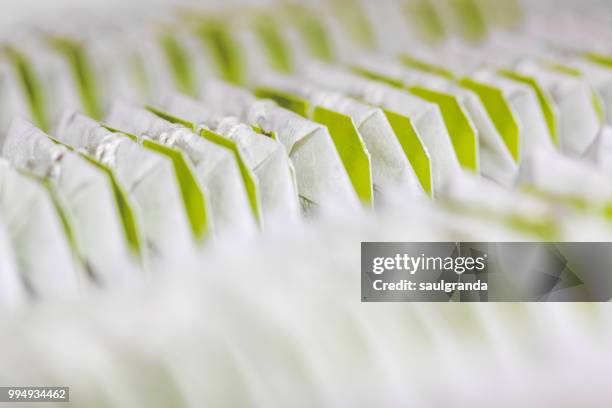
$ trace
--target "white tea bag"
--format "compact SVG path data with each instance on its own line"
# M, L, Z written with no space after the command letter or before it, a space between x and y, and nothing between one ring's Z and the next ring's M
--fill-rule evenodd
M607 124L612 126L612 67L605 65L596 63L586 58L573 58L563 63L578 71L601 98L603 102L603 115Z
M183 126L173 124L144 109L122 101L118 101L113 104L107 119L108 124L115 128L133 133L142 138L148 138L163 144L180 149L189 157L194 166L198 178L208 193L211 199L211 212L216 236L247 237L252 236L257 230L256 219L251 209L248 194L237 163L231 150L211 142Z
M74 228L74 241L83 259L85 268L94 280L106 284L134 278L134 255L130 252L121 221L121 217L109 177L105 173L77 154L53 142L48 136L26 121L15 119L10 127L2 151L3 155L17 168L29 171L41 178L48 179L64 204L70 222Z
M235 115L243 121L257 126L267 133L274 133L285 148L295 168L298 193L303 207L308 210L320 209L334 211L338 209L359 208L359 202L353 187L336 149L326 128L288 110L281 108L271 101L259 100L246 91L219 81L207 81L201 92L201 99L208 106L214 107L215 111L228 115Z
M582 155L594 140L602 124L594 105L594 92L589 84L582 78L565 73L551 70L529 61L525 61L518 65L517 69L521 72L534 77L548 90L559 110L559 147L565 153L574 157Z
M250 127L240 122L237 118L214 115L201 103L186 97L175 95L165 100L161 105L167 112L180 118L209 128L213 131L236 142L247 164L255 174L259 183L260 193L263 207L264 225L297 221L299 214L299 203L291 169L291 163L283 146L277 141L268 136L256 132Z
M371 157L374 189L381 199L385 202L385 190L391 189L395 192L402 191L407 197L422 196L423 190L391 126L382 110L368 105L335 92L327 92L303 80L277 75L269 75L259 84L267 88L276 89L296 95L307 100L314 106L320 106L343 114L351 117Z
M62 298L75 296L79 289L82 271L77 265L70 241L57 209L48 190L38 180L20 173L5 160L0 157L0 211L3 216L7 232L13 248L21 280L27 292L35 297L53 297Z

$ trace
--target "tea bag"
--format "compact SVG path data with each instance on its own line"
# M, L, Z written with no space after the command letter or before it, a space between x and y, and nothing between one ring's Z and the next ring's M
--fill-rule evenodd
M157 144L152 141L146 141L141 145L124 134L111 132L97 122L77 112L66 112L57 131L58 137L68 144L84 151L98 162L108 165L115 173L124 186L137 186L147 177L150 170L161 163L171 162L176 181L180 188L181 195L184 211L189 219L194 240L202 240L208 232L206 200L204 194L192 174L190 166L180 151L166 151L166 146ZM141 195L147 193L140 193L138 202L145 202ZM134 189L130 188L130 192L134 193Z
M559 148L565 153L574 157L582 155L594 140L602 124L602 119L598 115L594 101L595 94L591 87L585 80L574 73L562 69L558 70L548 69L530 61L525 61L518 65L517 70L535 78L546 88L552 97L559 111Z
M17 171L4 159L0 157L0 209L14 253L17 269L26 292L35 297L53 297L62 298L75 296L79 289L82 272L72 251L70 240L49 190L37 179Z
M122 220L111 182L105 173L82 157L51 141L46 134L24 120L15 119L10 126L2 151L3 155L17 168L29 171L43 179L48 179L53 189L64 204L68 223L74 228L74 243L83 259L85 270L91 279L104 285L134 277L135 256L130 250L121 220Z
M299 216L299 204L291 164L284 148L279 142L268 136L256 132L250 127L242 123L236 117L224 117L212 114L203 104L189 98L176 95L165 100L161 105L168 113L209 128L213 131L236 142L247 164L257 177L263 207L264 225L291 222L295 222Z
M236 116L246 123L253 124L267 133L274 133L285 148L295 168L298 192L302 206L307 212L317 209L334 211L340 209L359 209L359 202L346 171L343 166L337 151L326 128L278 106L271 101L259 100L246 91L219 81L207 81L202 89L200 98L208 106L213 106L216 110L223 114Z
M349 116L353 121L371 157L373 187L380 199L385 200L385 189L391 189L395 192L400 192L409 196L423 196L423 190L390 124L382 110L376 108L334 92L327 92L302 80L276 75L268 75L260 84L265 88L281 90L305 99L311 103L313 107L319 106Z
M246 188L237 163L231 150L213 143L184 126L173 124L142 108L123 101L115 101L107 117L108 124L114 128L132 133L143 139L150 139L165 145L177 148L183 151L192 162L198 179L208 193L211 200L212 222L216 237L250 237L257 231L257 222L251 208Z

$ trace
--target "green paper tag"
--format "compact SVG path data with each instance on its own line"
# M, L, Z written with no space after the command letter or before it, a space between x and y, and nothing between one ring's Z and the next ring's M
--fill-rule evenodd
M401 146L424 190L431 196L432 192L431 165L429 156L421 141L415 128L410 118L388 110L383 110Z
M520 155L520 127L502 91L495 87L468 78L464 78L459 81L460 85L476 93L479 97L512 156L515 162L519 163Z
M40 83L39 79L36 74L29 61L21 52L9 47L2 49L14 66L20 79L23 89L27 99L34 123L43 131L47 131L49 127L49 123L44 90Z
M477 42L484 40L488 33L486 22L477 2L477 0L451 0L448 4L455 19L461 35L468 41Z
M259 14L255 16L253 23L255 32L259 37L264 47L272 67L276 70L285 73L289 73L294 70L294 66L290 50L279 29L278 23L273 15L269 14Z
M478 163L478 135L467 115L455 96L419 86L415 86L408 88L412 93L439 106L441 112L459 162L465 168L478 173L479 166Z
M427 62L413 57L407 54L400 54L398 58L400 62L409 67L425 72L433 74L449 79L454 79L455 75L449 70L443 67L431 64Z
M558 146L558 132L557 115L554 108L554 105L549 96L540 85L537 80L532 77L521 74L513 71L503 69L498 72L503 76L527 85L535 92L542 110L550 133L554 144Z
M370 157L364 144L352 119L348 116L317 106L314 111L313 116L313 120L327 127L347 171L358 196L364 202L370 204L373 202L373 189Z
M190 64L189 56L183 47L171 32L166 32L159 37L159 42L170 64L176 85L178 90L183 93L194 96L197 92L197 87L194 73Z
M357 74L369 79L377 81L383 82L394 87L400 88L404 88L404 84L401 80L384 75L361 67L355 66L350 66L349 69Z
M99 119L103 113L99 91L92 66L86 54L84 47L78 43L68 39L54 37L49 39L49 42L55 50L64 56L72 70L78 88L85 113L92 118Z
M442 42L446 37L446 33L441 18L432 1L433 0L406 0L404 8L411 26L414 26L421 35L425 41L431 44Z
M304 117L309 117L309 103L305 100L285 92L265 87L259 87L254 90L255 96L262 99L272 99L281 106L298 114Z
M195 31L204 46L209 49L216 64L219 72L224 80L236 84L240 84L244 83L246 74L245 71L246 64L239 44L234 37L229 27L221 21L210 19L205 19L197 24Z
M272 131L267 131L269 132L264 131L263 129L256 125L251 125L251 127L254 131L258 133L269 137L274 140L278 140L278 136L277 136L276 132Z
M352 41L359 46L372 51L375 49L376 45L375 37L372 28L361 3L356 0L330 0L329 5L336 19L342 27L349 35Z
M286 3L285 8L291 20L295 23L308 47L310 52L313 57L324 61L330 62L334 60L334 54L331 42L327 32L318 15L310 9L297 3Z
M612 55L605 55L597 53L589 52L585 54L584 53L585 58L590 61L607 67L612 69Z
M519 2L519 0L505 0L501 1L497 0L477 0L479 6L488 25L495 28L512 29L518 27L523 20L523 11Z

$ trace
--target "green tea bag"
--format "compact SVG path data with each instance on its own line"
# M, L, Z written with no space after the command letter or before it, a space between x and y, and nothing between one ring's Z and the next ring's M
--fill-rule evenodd
M380 199L384 200L391 198L384 195L390 192L404 194L408 196L422 196L423 190L390 124L382 110L334 92L328 92L303 80L277 75L269 75L260 83L263 88L276 89L308 100L315 108L319 106L346 115L351 118L371 157L372 175L375 190Z
M130 279L135 276L136 256L130 249L130 243L125 235L119 205L115 198L112 184L107 174L84 158L49 139L47 135L26 121L15 119L10 126L2 151L3 155L17 168L31 172L42 179L48 179L53 189L65 206L67 221L73 228L74 240L78 253L83 259L85 269L92 279L103 284L111 284L115 281Z
M37 179L18 172L5 160L0 157L0 211L5 221L6 228L15 256L18 271L26 292L35 297L51 297L62 298L74 296L78 292L82 276L71 247L70 238L67 234L61 218L49 192Z
M299 203L291 169L291 163L283 146L271 137L256 132L250 127L242 123L236 117L225 117L212 114L205 105L195 100L176 95L165 100L161 105L164 110L173 115L208 128L213 131L236 142L248 166L257 177L263 209L264 225L293 222L299 218Z
M193 164L196 176L210 197L211 205L212 223L216 237L234 237L238 236L245 237L253 236L257 229L257 222L252 211L246 187L236 160L231 150L223 146L218 145L195 133L190 129L180 125L170 123L147 110L123 101L117 101L113 105L107 117L107 122L111 127L138 135L141 140L149 139L167 146L178 148L183 151Z
M89 156L112 169L124 186L138 185L140 181L132 179L136 175L140 175L140 179L144 178L151 162L172 161L177 184L180 188L184 209L188 216L194 240L200 241L205 238L209 228L208 214L206 200L203 192L192 172L191 166L181 151L172 149L148 139L140 145L125 134L111 132L101 124L77 112L66 112L56 132L59 139L74 147L85 151Z
M271 101L259 100L246 91L219 81L207 81L203 88L200 97L203 102L219 113L236 116L246 123L255 125L266 133L274 133L287 152L295 168L298 191L302 206L308 212L315 210L332 211L339 209L359 209L359 203L351 182L328 132L327 128L280 107Z
M13 307L23 302L26 294L17 268L17 264L12 243L11 243L8 230L4 220L2 206L0 203L0 307ZM2 165L0 161L0 179L2 179Z

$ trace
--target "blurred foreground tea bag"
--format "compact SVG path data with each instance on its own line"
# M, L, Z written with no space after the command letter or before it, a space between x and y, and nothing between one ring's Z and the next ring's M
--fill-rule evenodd
M2 151L3 155L17 168L30 172L43 179L48 179L52 188L64 204L68 223L74 227L74 243L83 259L85 269L92 279L103 284L134 278L136 257L130 250L129 243L123 229L122 220L111 182L106 173L81 156L52 141L46 134L24 120L15 119L10 126Z
M267 133L274 133L286 149L295 169L299 195L302 206L307 212L317 210L331 211L351 209L355 210L359 209L359 202L351 182L328 132L327 128L280 107L271 101L259 100L245 90L217 81L206 81L200 97L205 104L224 114L236 116L246 123L255 125Z
M406 194L407 197L422 196L423 190L409 161L403 152L402 148L390 124L382 110L334 92L327 92L303 80L286 76L274 75L268 75L260 84L266 90L278 90L289 93L304 99L315 109L313 115L316 121L316 107L321 107L350 117L371 158L372 180L374 188L380 199L385 200L385 190L390 189L393 193Z
M531 158L521 169L520 181L529 189L534 189L534 193L541 194L559 202L581 209L593 210L600 213L608 212L612 201L612 189L605 171L605 166L601 171L590 163L573 158L565 156L557 152L541 149L531 153Z
M200 102L180 95L175 95L165 100L161 105L168 113L202 126L208 127L213 131L236 142L247 164L257 177L259 184L259 189L263 207L264 223L266 227L271 223L286 222L295 222L299 217L299 203L291 163L283 146L271 137L256 132L250 127L240 122L237 118L214 115Z
M147 110L123 101L118 101L113 104L107 119L108 124L114 128L132 133L143 139L147 138L168 146L174 147L183 151L191 161L198 179L206 190L211 200L212 223L216 236L249 237L257 231L257 222L252 211L246 187L232 150L214 143L195 133L190 129L180 125L170 123Z
M49 190L43 184L40 180L17 171L5 160L0 157L0 209L14 253L21 281L28 293L35 297L53 297L64 298L73 296L78 292L82 272L72 251L70 239Z

